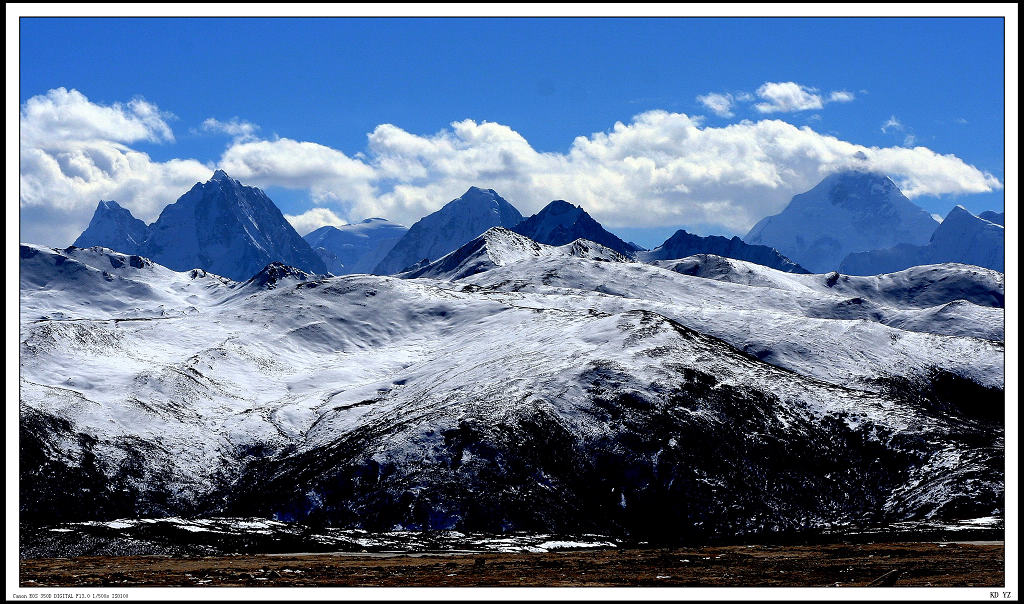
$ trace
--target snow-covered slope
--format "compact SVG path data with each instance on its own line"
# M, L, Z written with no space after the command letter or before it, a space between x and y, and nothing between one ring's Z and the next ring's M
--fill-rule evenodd
M955 518L998 514L1002 504L1002 343L973 336L934 333L981 329L968 312L931 322L922 308L876 308L883 316L913 318L918 331L889 327L873 316L850 318L835 308L843 297L724 282L614 258L589 241L551 248L496 228L458 252L487 270L408 279L364 275L318 278L275 264L246 284L195 272L180 273L103 249L67 250L22 246L21 385L21 520L28 522L150 516L249 515L376 529L534 530L618 534L674 539L785 531L912 518ZM775 278L821 277L774 272Z
M801 266L815 272L835 271L849 253L886 248L901 243L919 245L927 242L937 226L936 221L926 211L909 201L889 178L881 174L851 170L829 175L808 192L796 195L780 214L764 218L753 227L743 239L748 243L773 247Z
M901 270L910 266L953 262L979 266L1003 272L1005 264L1005 229L1001 224L974 215L958 204L937 227L927 245L919 246L903 244L889 248L851 254L844 259L839 268L841 272L856 275L873 275ZM1003 217L989 213L992 218L1001 221Z
M637 259L646 262L680 259L699 254L709 254L757 263L771 268L794 273L807 273L808 271L774 249L764 245L752 245L745 243L738 237L727 238L719 236L700 236L688 233L684 230L680 229L661 245L649 251L637 251Z
M237 280L247 279L272 261L280 261L316 273L326 273L327 269L322 259L295 231L274 203L260 189L243 185L218 169L209 181L197 184L174 203L164 208L157 220L148 227L114 202L101 202L88 228L75 242L78 247L101 246L121 252L146 256L171 269L181 271L198 268Z
M509 228L516 226L523 218L518 210L492 190L471 187L466 193L448 203L437 211L417 221L376 266L372 272L382 275L398 273L423 260L433 261L456 249L494 226Z
M401 225L390 222L383 218L369 218L355 224L344 225L340 227L324 226L309 233L303 237L314 249L323 248L332 255L341 266L328 265L328 269L334 274L370 273L395 244L409 229Z
M962 300L978 305L1000 308L1004 306L1004 275L1000 272L973 266L958 264L943 264L912 267L898 272L873 276L851 276L836 272L811 275L794 275L767 268L757 264L706 254L675 260L654 262L653 265L684 274L734 283L808 293L849 297L861 297L896 308L925 308Z
M544 256L585 258L597 261L620 262L633 262L629 258L611 249L594 242L580 239L564 245L552 246L541 244L525 236L501 227L492 227L480 236L454 251L431 263L400 274L404 278L426 278L455 280L497 267L532 258Z
M147 225L141 220L134 217L129 210L123 208L115 201L100 201L87 228L75 241L73 245L79 247L103 246L129 254L137 254L142 252L147 232Z
M551 202L535 215L525 219L511 230L542 244L558 246L568 244L579 239L595 242L626 256L631 256L640 249L634 244L627 243L606 230L580 206L575 206L563 200L556 200Z

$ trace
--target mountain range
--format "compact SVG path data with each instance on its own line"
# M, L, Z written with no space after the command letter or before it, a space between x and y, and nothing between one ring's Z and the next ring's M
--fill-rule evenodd
M330 272L336 275L358 273L369 273L387 254L409 229L401 225L390 222L383 218L369 218L358 223L339 226L323 226L307 234L303 237L325 262Z
M848 254L839 267L840 272L855 275L868 275L892 272L919 265L955 262L985 267L1003 272L1005 264L1003 215L988 211L977 217L958 204L936 228L927 244L923 245L900 244L886 249ZM981 217L989 216L992 220Z
M101 201L88 227L74 243L76 247L101 246L125 253L142 255L174 270L180 271L199 268L236 280L247 279L273 261L280 261L312 273L327 273L327 267L306 241L301 238L269 197L261 189L243 185L218 169L209 181L195 185L175 202L165 207L156 221L147 226L115 202Z
M719 236L704 237L688 233L684 230L679 230L663 243L651 251L637 253L637 258L647 262L685 258L699 254L707 254L747 261L788 272L801 273L808 273L808 271L780 253L775 249L767 246L747 244L738 237L727 238Z
M200 270L174 271L144 258L100 249L21 247L20 518L29 523L177 516L256 517L371 530L525 531L604 534L663 540L697 540L725 535L774 535L922 519L954 520L1001 514L1003 492L1001 415L1003 396L1002 273L976 267L940 264L873 278L784 272L744 261L714 257L717 270L693 274L639 262L586 239L550 247L498 226L403 279L363 274L324 278L277 264L240 283Z
M512 228L521 222L523 217L517 209L491 189L471 187L463 195L445 204L441 209L418 220L373 269L374 274L384 275L398 273L425 259L431 261L447 254L494 226Z
M74 243L81 247L98 245L126 253L147 256L178 271L196 267L242 281L273 260L313 273L351 274L356 273L395 274L423 268L495 226L511 229L541 244L562 246L582 238L643 262L657 262L707 254L748 261L787 271L805 273L808 269L778 250L789 247L820 271L837 270L849 273L882 273L930 262L962 262L1002 269L1002 215L988 211L978 218L955 210L942 226L903 196L887 176L855 170L830 175L811 191L797 196L779 215L763 219L746 238L703 237L680 230L650 252L614 236L578 205L555 199L536 214L524 219L517 209L493 190L471 187L465 194L406 228L377 217L346 226L322 226L300 239L263 191L242 185L219 170L208 183L199 183L163 212L158 220L148 227L114 201L101 201L88 227ZM914 245L928 228L930 243ZM896 241L892 249L870 247L886 241ZM963 225L954 234L953 224ZM770 246L748 241L766 241ZM847 249L857 250L839 257Z

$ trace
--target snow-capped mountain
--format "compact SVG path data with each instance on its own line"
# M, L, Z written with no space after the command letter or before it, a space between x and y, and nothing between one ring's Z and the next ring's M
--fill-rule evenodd
M150 227L145 246L146 255L173 270L186 270L197 267L237 280L246 279L273 261L280 261L309 272L327 273L326 267L307 242L299 236L274 203L258 188L243 185L218 169L209 181L197 184L174 203L164 208L159 217Z
M438 278L399 278L365 275L319 278L276 264L244 284L201 271L175 272L141 258L98 248L58 250L30 245L21 246L21 518L25 522L178 515L250 515L368 529L526 530L620 534L671 539L791 531L915 518L958 518L999 515L1003 503L1002 412L1003 390L1002 309L961 300L943 276L1002 292L1002 280L981 269L972 277L956 264L882 278L798 275L725 258L738 271L760 271L771 287L696 276L632 261L589 241L548 247L502 229L492 229L434 264Z
M335 275L371 272L394 246L409 230L402 225L390 222L383 218L368 218L359 223L340 226L322 226L303 237L315 249L321 248L328 252L320 257L327 259L329 271Z
M374 268L373 273L383 275L398 273L424 260L433 261L456 249L494 226L509 228L515 227L523 218L518 210L492 190L471 187L464 195L451 201L437 211L422 218L411 226L409 230Z
M633 262L630 258L600 244L581 239L559 246L551 246L538 243L530 238L502 227L492 227L480 236L454 251L433 262L398 275L403 278L425 278L455 280L532 257L551 256L566 258L571 257L610 262Z
M243 185L218 169L209 181L197 184L174 203L165 207L156 221L147 227L114 202L101 202L88 228L76 241L77 246L96 245L148 257L164 266L180 271L198 268L238 280L247 279L272 261L281 261L313 273L327 273L327 267L305 240L298 235L273 202L258 188Z
M917 245L926 244L938 224L927 212L907 199L893 182L886 175L858 170L850 170L829 175L809 191L794 196L788 206L779 214L762 219L743 238L747 243L770 246L805 268L815 272L835 271L849 253L886 248L902 243Z
M129 254L137 254L143 251L148 226L142 221L134 217L129 210L122 207L115 201L100 201L87 228L75 241L73 245L79 247L103 246Z
M686 258L698 254L708 254L752 262L787 272L804 273L808 271L769 246L745 244L739 237L703 236L692 234L680 229L662 244L650 251L641 251L636 254L637 259L648 262Z
M840 272L856 275L873 275L901 270L910 266L954 262L979 266L1003 272L1005 263L1005 228L999 223L974 215L958 204L937 227L927 245L919 246L903 244L889 248L851 254L844 259L840 266ZM986 212L991 217L1002 222L1002 215Z
M556 200L551 202L536 214L524 220L516 226L512 230L542 244L558 246L568 244L579 239L589 240L604 246L624 255L631 256L641 248L622 240L606 230L580 206L575 206L563 200Z

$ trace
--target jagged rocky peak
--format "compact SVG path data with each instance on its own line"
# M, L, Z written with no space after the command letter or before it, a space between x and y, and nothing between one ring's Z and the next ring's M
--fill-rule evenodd
M252 284L265 289L274 289L282 280L289 280L299 282L309 281L317 278L317 275L311 274L292 266L287 265L278 261L269 264L249 279L246 284Z
M213 175L209 181L216 181L237 182L232 179L225 171L221 169L216 169Z
M640 248L622 240L605 229L580 206L572 204L564 200L553 200L538 213L524 220L512 230L542 244L560 246L581 239L595 242L624 255L631 256Z
M129 210L112 200L101 201L98 204L93 216L87 228L72 244L76 247L82 247L103 246L127 254L136 254L142 252L148 228L144 222L134 217Z
M775 269L795 273L808 273L808 271L775 249L767 246L749 244L734 236L730 239L720 236L699 236L680 229L662 244L653 250L638 252L637 258L646 262L650 262L685 258L700 254L708 254L752 262Z

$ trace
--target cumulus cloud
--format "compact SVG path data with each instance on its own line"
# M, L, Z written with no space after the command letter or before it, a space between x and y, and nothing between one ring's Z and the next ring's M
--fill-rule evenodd
M114 103L110 105L101 105L90 102L88 98L77 90L68 90L62 87L28 99L20 108L21 144L53 146L61 142L74 141L103 140L126 143L144 140L153 142L174 141L173 133L166 120L173 116L169 113L160 111L157 107L141 98L136 98L126 103Z
M225 150L218 165L234 178L260 186L279 186L296 189L309 189L316 203L347 202L371 196L376 192L372 183L376 177L374 169L358 159L349 157L343 152L317 143L282 138L274 140L238 141Z
M381 178L382 192L371 201L355 201L353 217L381 215L408 223L437 208L473 184L497 190L528 215L552 199L563 198L581 204L608 226L655 226L663 224L710 223L741 233L763 216L779 211L794 193L807 190L832 171L856 165L882 170L900 181L909 195L979 192L1001 187L1000 181L952 156L921 154L918 149L864 147L778 120L747 121L719 128L705 127L695 118L684 114L653 111L637 115L630 124L617 123L610 131L577 138L566 153L538 153L519 133L501 124L463 120L434 135L415 135L393 125L380 125L369 137L367 160Z
M646 227L679 224L710 224L741 234L762 217L780 211L794 194L808 190L832 171L854 166L876 169L892 176L908 196L976 193L1003 188L999 180L952 155L940 155L924 147L865 147L777 119L748 120L721 127L705 126L697 116L652 110L602 132L577 137L565 152L537 152L521 134L503 124L462 119L433 134L412 133L392 124L380 124L369 133L365 151L352 156L324 144L288 139L231 141L216 165L238 180L263 187L278 186L308 191L316 208L288 218L300 230L378 215L408 225L461 194L471 185L494 189L529 216L554 198L581 204L607 227ZM22 208L86 208L68 219L80 233L99 199L116 199L147 221L196 182L208 179L213 166L186 159L159 163L119 142L96 138L59 151L22 141Z
M705 95L698 96L696 100L720 117L733 117L734 114L731 109L734 102L733 96L728 93L714 93L712 92Z
M300 235L305 235L323 226L341 226L349 224L328 208L316 207L297 215L291 215L285 214L284 216Z
M125 144L139 141L170 142L175 139L167 121L170 114L141 99L107 105L94 103L78 91L59 88L31 98L22 104L20 112L20 206L28 216L47 215L46 220L22 220L22 240L54 245L67 245L85 228L99 199L115 199L141 219L151 222L166 204L173 201L197 181L210 178L210 168L193 159L175 159L164 162L153 161L148 154L131 148Z
M764 101L754 106L760 113L785 112L792 112L817 109L821 109L824 104L816 89L806 87L794 82L766 82L756 90L756 95Z
M259 130L259 126L247 121L241 120L237 117L232 118L226 122L223 122L211 117L204 120L202 127L203 131L210 132L217 132L226 134L236 141L243 142L254 140L257 138L255 133Z

